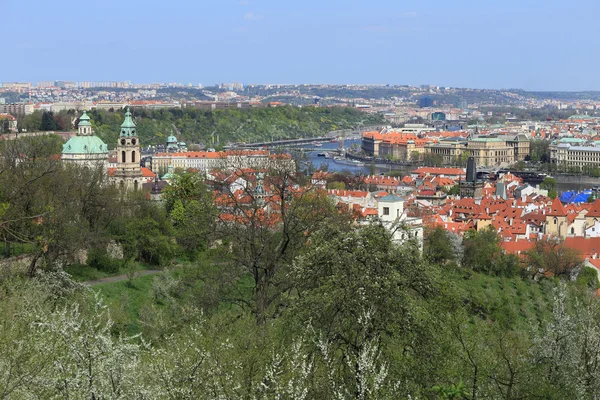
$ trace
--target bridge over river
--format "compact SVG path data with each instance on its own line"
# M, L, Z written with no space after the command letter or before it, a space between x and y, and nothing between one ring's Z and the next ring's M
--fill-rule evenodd
M380 130L382 126L366 126L355 129L351 129L331 131L325 135L320 137L315 137L291 139L285 139L270 141L251 143L234 143L223 148L227 149L245 149L252 148L293 147L311 143L324 143L340 137L343 138L351 137L359 135L365 131L376 130Z

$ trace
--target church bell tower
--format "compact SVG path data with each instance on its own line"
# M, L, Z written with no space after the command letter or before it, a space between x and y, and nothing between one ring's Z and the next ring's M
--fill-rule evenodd
M127 108L124 121L121 126L117 146L117 168L114 177L116 183L127 189L132 189L136 190L141 187L142 181L142 177L140 163L140 155L139 140L136 127L129 108Z

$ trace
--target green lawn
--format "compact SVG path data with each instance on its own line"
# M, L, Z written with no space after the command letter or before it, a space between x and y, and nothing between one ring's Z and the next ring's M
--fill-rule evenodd
M152 282L156 275L146 276L135 278L132 286L127 280L113 283L100 284L92 287L94 290L98 290L102 295L111 312L111 316L120 331L133 335L141 332L139 321L140 310L146 305L153 302Z

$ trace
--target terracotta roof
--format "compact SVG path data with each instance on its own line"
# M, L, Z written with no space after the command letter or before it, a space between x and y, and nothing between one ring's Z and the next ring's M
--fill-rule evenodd
M546 215L551 216L567 216L567 214L563 206L558 197L556 197L553 201L551 207L551 211Z
M143 177L150 177L154 178L156 174L148 168L144 167L141 167L141 172Z
M421 167L411 172L414 174L421 174L421 173L433 175L465 175L466 173L464 169L459 168L425 167Z
M368 196L368 192L360 191L341 190L331 189L332 190L328 190L328 194L331 195L339 197L355 197L364 198Z
M580 251L583 255L590 256L600 253L600 237L589 238L581 237L567 237L565 240L565 245L566 247Z
M501 242L500 246L501 246L503 250L507 253L514 254L520 254L531 249L534 245L534 242L525 240L521 240L517 241Z
M591 258L587 260L587 261L597 269L600 270L600 258Z
M592 205L591 206L587 214L586 213L586 217L600 217L600 199L596 199Z

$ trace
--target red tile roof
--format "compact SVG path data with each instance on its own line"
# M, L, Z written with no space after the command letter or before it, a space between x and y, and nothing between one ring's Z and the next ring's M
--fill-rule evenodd
M586 256L591 256L600 253L600 237L589 238L581 237L567 237L565 240L565 246L579 251Z
M550 216L567 216L567 214L563 206L558 197L556 197L553 201L551 207L551 211L547 214Z
M590 217L594 218L595 217L600 217L600 199L596 199L594 202L586 215L586 217Z
M515 254L520 254L530 250L534 247L534 242L525 240L521 240L517 241L508 241L510 242L503 241L500 245L506 253Z
M454 175L461 176L466 174L465 170L460 168L453 168L421 167L411 172L414 174L421 174L421 173L433 175L450 175L450 176Z

